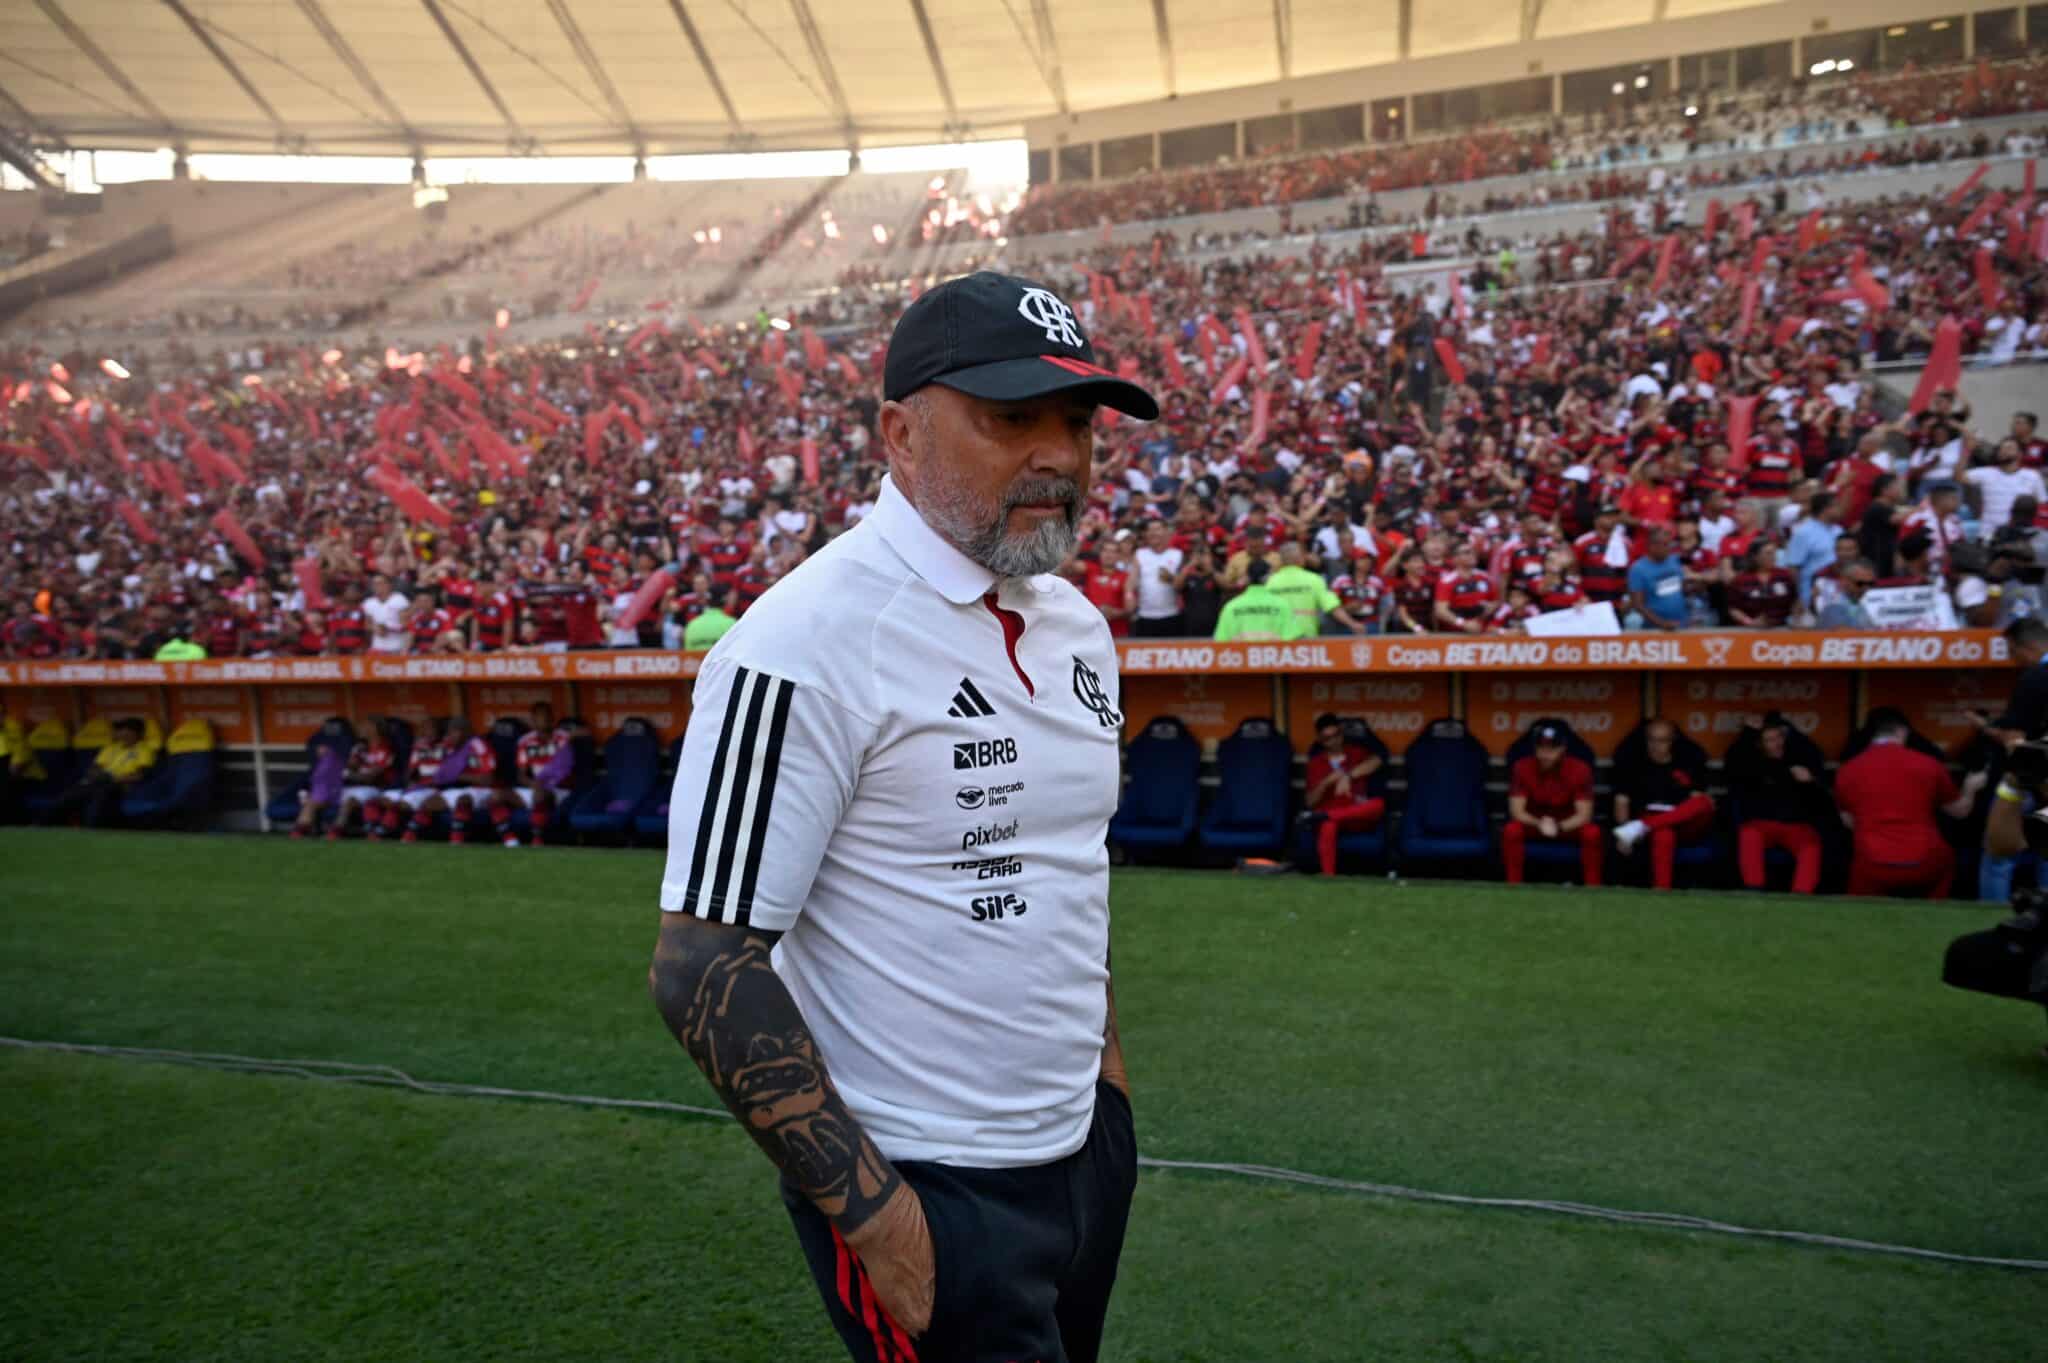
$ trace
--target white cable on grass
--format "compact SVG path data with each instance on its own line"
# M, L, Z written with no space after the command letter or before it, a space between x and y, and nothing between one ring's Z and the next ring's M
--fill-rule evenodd
M1965 1265L2048 1272L2048 1260L1970 1255L1803 1231L1747 1227L1684 1214L1630 1211L1568 1201L1473 1196L1337 1178L1264 1165L1163 1159L1140 1155L1141 1168L1217 1174L1442 1205L1542 1212L1624 1224L1800 1243L1842 1250ZM183 1064L229 1072L278 1075L331 1082L397 1087L442 1096L503 1098L594 1107L656 1111L730 1119L727 1110L656 1100L630 1099L419 1080L394 1067L333 1061L264 1059L231 1054L45 1041L0 1036L0 1046Z

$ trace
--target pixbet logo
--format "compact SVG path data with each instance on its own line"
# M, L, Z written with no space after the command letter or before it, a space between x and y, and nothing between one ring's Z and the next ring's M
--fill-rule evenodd
M953 748L953 770L976 770L1011 764L1018 760L1017 744L1013 737L954 743Z
M967 830L962 836L961 847L962 852L1009 841L1017 836L1019 824L1015 819L1007 823L981 826Z

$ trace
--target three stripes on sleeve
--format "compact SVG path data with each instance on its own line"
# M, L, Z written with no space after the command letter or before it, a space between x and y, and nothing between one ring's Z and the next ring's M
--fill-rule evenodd
M734 668L720 730L698 818L688 888L680 909L699 918L746 926L758 885L793 693L794 683L741 666Z

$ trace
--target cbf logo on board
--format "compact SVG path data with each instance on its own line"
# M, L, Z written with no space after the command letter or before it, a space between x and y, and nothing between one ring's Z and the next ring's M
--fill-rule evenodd
M1080 703L1098 718L1100 725L1105 728L1117 728L1122 724L1123 717L1107 693L1098 674L1078 656L1074 656L1073 691Z

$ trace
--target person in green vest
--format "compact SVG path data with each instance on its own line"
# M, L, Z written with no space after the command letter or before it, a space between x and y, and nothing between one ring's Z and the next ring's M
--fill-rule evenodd
M192 661L205 660L208 655L204 647L178 633L159 647L153 656L155 661Z
M1362 629L1352 617L1344 611L1339 598L1320 575L1304 566L1304 550L1298 542L1290 541L1280 547L1281 567L1270 572L1265 585L1267 591L1283 600L1303 620L1303 637L1319 635L1325 617L1352 633L1363 633Z
M727 588L715 587L710 591L706 609L686 624L683 637L683 648L690 651L709 650L737 621L723 609L728 597Z
M1216 641L1270 642L1295 640L1312 636L1316 630L1307 624L1288 601L1277 595L1266 585L1270 570L1264 559L1253 558L1246 566L1247 587L1223 607L1214 635Z

